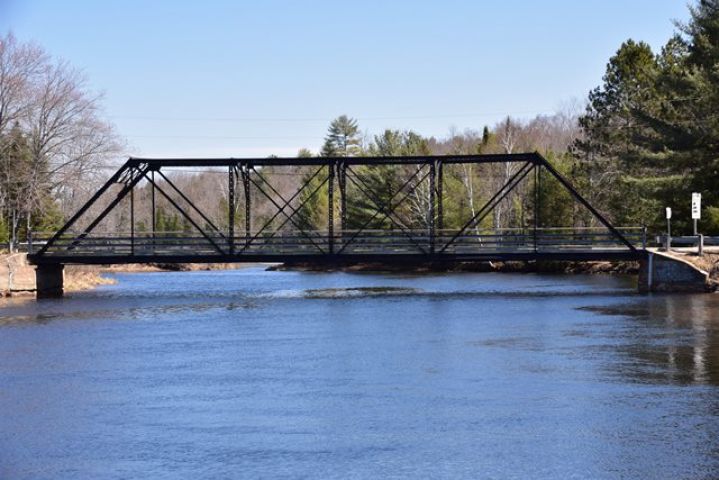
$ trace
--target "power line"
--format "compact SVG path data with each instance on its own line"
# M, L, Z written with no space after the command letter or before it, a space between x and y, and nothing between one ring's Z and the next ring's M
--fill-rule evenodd
M136 135L130 134L122 136L133 138L154 138L177 139L219 139L242 140L269 139L273 140L280 139L322 139L325 137L317 136L228 136L206 135Z
M155 121L220 122L297 122L301 123L322 122L330 122L333 118L323 117L183 117L128 115L110 115L109 118ZM462 118L477 118L504 115L540 115L557 113L549 110L533 110L531 111L516 111L512 112L502 111L497 112L467 113L395 116L380 116L352 117L362 121L385 120L441 119Z

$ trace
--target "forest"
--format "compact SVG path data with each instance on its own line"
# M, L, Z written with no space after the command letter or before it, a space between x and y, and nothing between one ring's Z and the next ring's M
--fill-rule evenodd
M719 72L719 0L702 0L690 7L690 21L677 25L675 33L657 53L647 43L627 39L607 62L605 75L589 93L583 108L523 120L508 117L494 125L462 130L452 129L446 137L427 137L411 129L367 133L352 116L342 115L331 121L323 145L298 150L297 157L405 156L540 152L609 220L620 226L646 226L654 234L664 229L664 206L674 209L673 227L678 234L691 232L690 201L692 191L703 194L701 233L719 235ZM101 113L101 97L91 93L82 74L63 61L53 60L40 46L19 42L9 33L0 42L0 241L13 249L32 232L52 231L61 225L119 165L126 145ZM530 180L521 183L477 229L527 228L538 214L545 226L585 227L598 225L554 180L547 178L539 190ZM445 229L459 228L520 166L515 164L457 165L444 171L443 201ZM303 229L326 230L328 187L311 167L264 167L259 174L276 188L278 197L290 198L304 182L310 186L293 200ZM229 222L227 171L210 170L175 173L171 180L217 225L226 228ZM382 199L389 200L418 172L406 166L359 167L354 173ZM404 228L423 229L433 220L427 217L428 185L419 184L398 209ZM377 206L360 193L357 183L348 187L347 228L356 228L371 220ZM153 219L157 232L192 231L191 223L161 197ZM252 193L255 226L273 218L273 200L255 189ZM129 230L128 202L97 227L110 231ZM147 231L153 222L149 208L141 207L134 216L136 231ZM139 205L149 204L150 186L144 183L135 198ZM237 200L235 223L245 222L241 194ZM541 212L535 212L534 195L540 196ZM388 228L386 217L370 227Z

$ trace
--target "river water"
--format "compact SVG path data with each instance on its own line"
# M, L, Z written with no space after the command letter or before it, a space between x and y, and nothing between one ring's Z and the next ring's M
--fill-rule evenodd
M0 309L0 479L167 478L483 478L700 479L719 478L719 295L637 295L630 278L603 276L555 276L523 274L451 274L416 276L333 273L268 272L255 267L232 271L116 274L118 284L49 301L7 300Z

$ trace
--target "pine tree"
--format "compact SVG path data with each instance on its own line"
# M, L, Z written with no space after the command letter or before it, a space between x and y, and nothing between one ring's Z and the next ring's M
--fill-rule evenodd
M345 157L358 155L361 151L360 144L359 129L357 121L345 115L342 115L331 122L321 152L321 156L328 157Z
M375 215L378 209L378 205L384 208L396 207L392 218L395 222L400 221L404 228L421 228L427 221L425 216L429 209L425 201L427 181L422 185L417 185L422 175L415 175L417 167L406 168L396 165L359 166L355 171L359 178L354 182L350 183L353 201L348 204L348 224L350 228L358 228L369 222L366 228L379 229L393 228L393 222L383 214ZM375 135L368 149L370 156L410 156L427 155L431 153L426 139L414 132L387 129L380 135ZM402 205L395 205L413 186L417 186L416 195L409 196ZM414 175L414 180L401 193L397 192Z
M575 151L590 187L590 196L597 191L597 179L605 178L605 195L599 199L599 205L613 212L614 221L633 221L661 225L662 206L671 206L675 209L676 227L689 227L689 194L693 191L702 192L707 211L719 205L719 153L719 117L716 113L716 106L719 102L719 19L719 0L700 0L695 7L690 7L691 18L656 56L646 44L626 41L609 63L603 86L591 91L588 111L580 120L585 137L575 145ZM708 233L719 232L719 224L711 224Z

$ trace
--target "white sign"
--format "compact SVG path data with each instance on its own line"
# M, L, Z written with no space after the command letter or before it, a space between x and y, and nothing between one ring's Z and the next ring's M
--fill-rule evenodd
M666 207L666 217L667 219L671 219L672 215L672 209L670 207Z
M701 219L701 193L692 193L692 197L691 216L692 219Z

